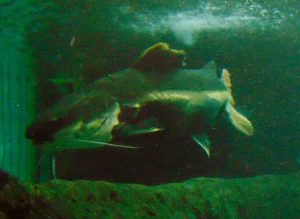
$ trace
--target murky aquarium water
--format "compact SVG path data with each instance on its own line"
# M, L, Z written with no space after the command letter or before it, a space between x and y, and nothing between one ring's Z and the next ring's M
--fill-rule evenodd
M299 145L300 109L300 4L298 0L273 1L237 0L229 1L213 0L133 1L79 0L41 1L1 0L0 5L0 213L0 218L92 218L283 218L300 219L300 149Z

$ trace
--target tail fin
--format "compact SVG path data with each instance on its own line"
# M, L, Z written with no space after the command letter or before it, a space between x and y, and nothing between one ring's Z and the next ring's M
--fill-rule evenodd
M229 102L226 105L225 109L228 114L231 124L239 131L249 136L253 135L254 131L254 129L252 123L244 116L237 111L235 109Z
M232 95L232 88L231 77L229 71L227 69L223 69L221 74L221 78L225 86L226 86L227 90L230 94L230 104L233 105L235 104L235 102Z

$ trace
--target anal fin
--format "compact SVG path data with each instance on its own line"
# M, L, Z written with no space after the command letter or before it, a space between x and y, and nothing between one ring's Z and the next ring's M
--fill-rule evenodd
M205 134L201 134L203 135L192 135L192 139L196 142L196 144L202 148L205 152L210 159L211 154L210 150L211 146L211 143L207 135Z

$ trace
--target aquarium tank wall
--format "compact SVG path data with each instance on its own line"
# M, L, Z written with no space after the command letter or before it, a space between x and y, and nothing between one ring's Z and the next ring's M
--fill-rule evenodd
M1 1L0 5L1 15L1 28L0 37L1 41L0 48L0 59L1 71L0 75L1 91L0 103L1 111L0 116L1 120L0 133L1 168L25 181L32 181L33 168L34 164L34 151L29 140L24 137L24 133L27 127L32 121L35 112L34 107L34 92L35 88L34 75L32 68L32 63L31 50L27 43L26 36L26 24L30 21L26 18L28 12L26 9L21 11L21 6L14 5L11 1ZM13 14L17 16L10 16Z
M76 218L97 218L114 215L123 218L155 217L168 218L172 211L178 211L177 218L281 218L297 218L300 213L297 209L299 202L299 178L300 156L299 140L300 46L300 5L297 0L279 1L224 1L214 0L132 1L80 0L31 1L7 0L0 3L0 169L28 185L24 191L51 202L57 211L72 215ZM135 195L144 200L143 204L133 202ZM56 203L68 203L64 209ZM53 195L65 190L61 197ZM161 206L168 206L166 211L161 211ZM267 204L259 206L263 199ZM101 209L95 206L101 201ZM81 210L87 202L87 210ZM281 206L277 212L271 209ZM253 209L259 209L255 214Z

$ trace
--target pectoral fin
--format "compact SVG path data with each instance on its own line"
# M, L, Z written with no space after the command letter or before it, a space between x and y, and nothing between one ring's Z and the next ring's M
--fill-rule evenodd
M150 118L140 121L139 123L133 124L129 124L123 123L116 126L113 132L114 135L118 136L127 137L131 136L147 134L157 132L164 130L164 128L159 122L156 118Z
M211 143L207 135L205 134L201 134L203 135L192 135L192 139L196 142L196 144L202 148L204 150L208 157L212 156L211 155L210 151L211 145Z
M252 124L246 117L241 114L228 102L225 107L225 111L226 111L230 121L233 126L239 131L249 136L253 135L254 129Z

